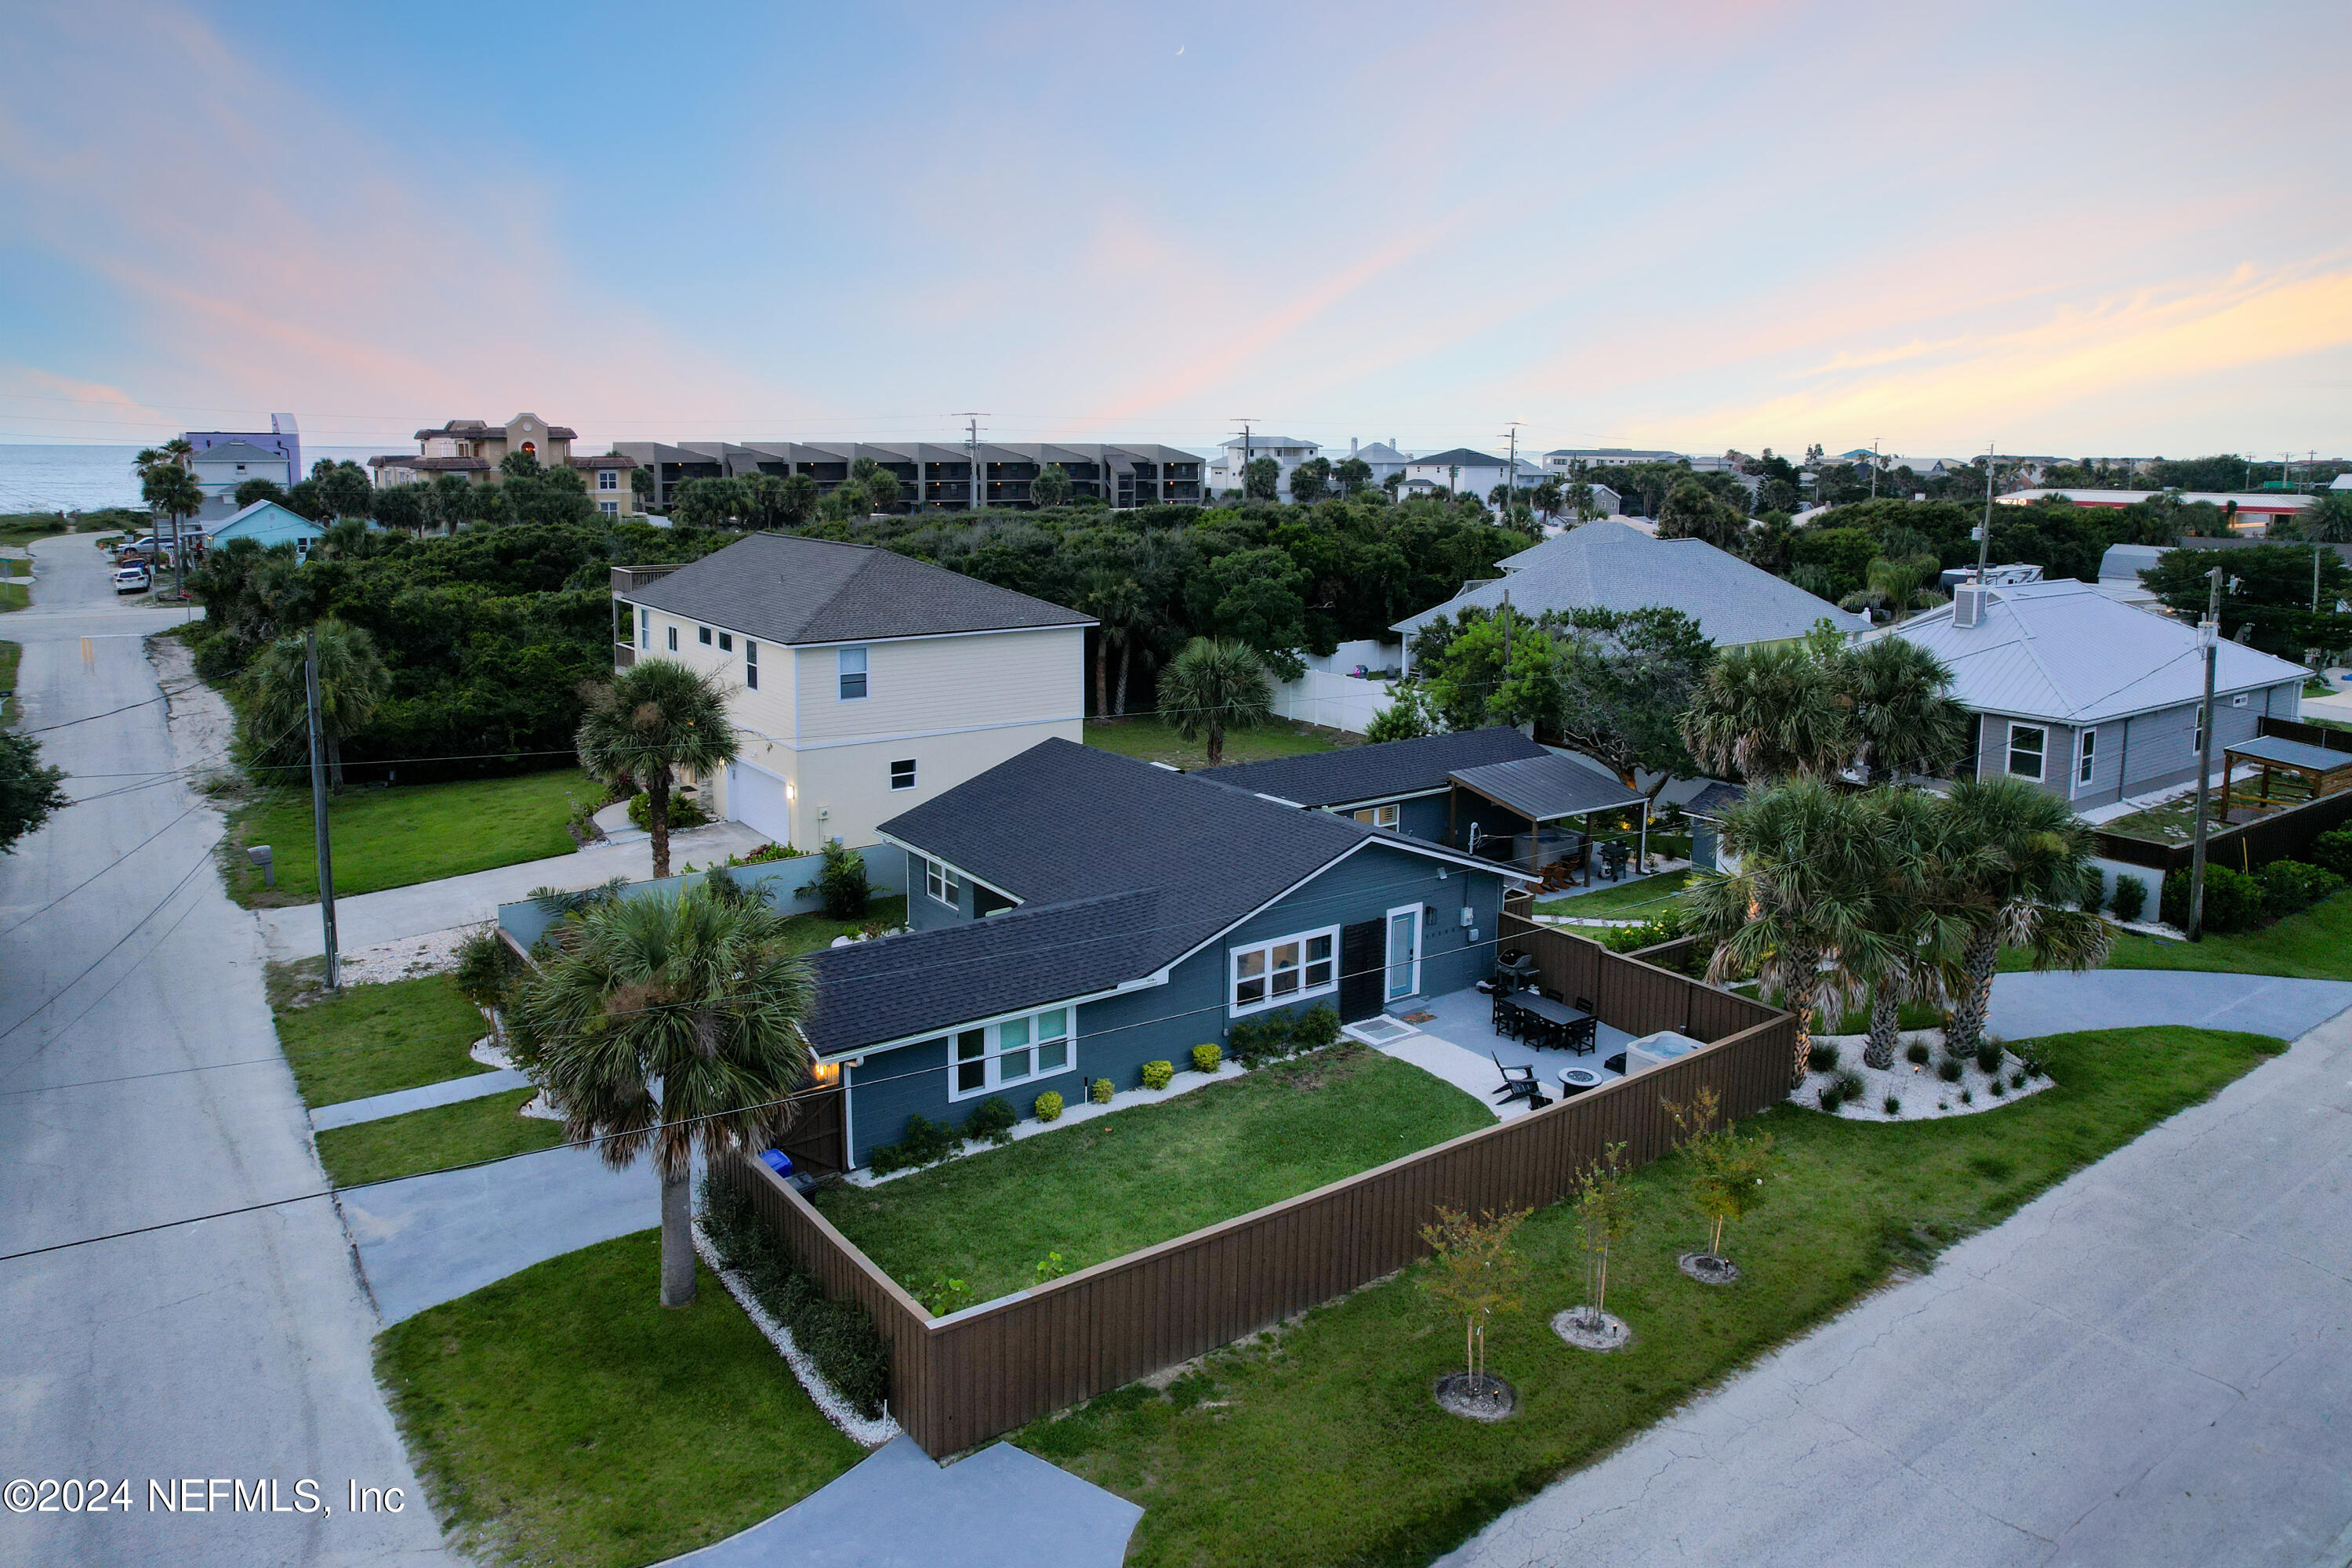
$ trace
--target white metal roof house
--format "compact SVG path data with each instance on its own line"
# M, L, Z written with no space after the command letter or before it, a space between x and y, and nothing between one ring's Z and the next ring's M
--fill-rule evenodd
M2202 653L2196 626L2123 604L2087 583L2064 581L1958 588L1952 602L1871 636L1902 637L1937 655L1953 671L1955 696L1977 716L1974 753L1957 770L1962 776L2006 773L2029 778L2083 809L2195 781L2203 678ZM2261 716L2297 719L2305 672L2301 666L2226 640L2218 647L2215 750L2254 738Z
M1206 485L1213 496L1244 489L1247 464L1262 458L1273 458L1278 466L1277 495L1286 503L1289 499L1289 477L1299 466L1323 454L1320 443L1297 437L1253 433L1246 438L1237 436L1223 443L1207 472Z
M1694 539L1659 540L1622 521L1599 521L1580 526L1497 563L1505 576L1467 586L1454 597L1394 625L1408 640L1423 626L1472 605L1493 610L1508 592L1513 608L1529 616L1583 608L1629 610L1653 606L1678 609L1691 616L1717 647L1784 641L1801 637L1822 618L1846 633L1867 629L1867 618L1844 610L1705 542Z

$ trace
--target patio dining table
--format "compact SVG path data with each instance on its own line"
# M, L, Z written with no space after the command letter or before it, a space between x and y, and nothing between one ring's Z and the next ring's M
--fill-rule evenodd
M1589 1016L1584 1013L1531 990L1514 993L1506 998L1507 1005L1557 1025L1568 1025Z
M1536 1044L1563 1047L1580 1053L1593 1048L1595 1024L1589 1015L1534 991L1523 991L1497 998L1503 1007L1540 1022Z

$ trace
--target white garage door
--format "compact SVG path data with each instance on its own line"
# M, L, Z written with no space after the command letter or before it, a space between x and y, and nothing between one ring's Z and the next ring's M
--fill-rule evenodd
M784 780L750 764L739 762L730 764L729 783L730 816L780 844L790 843L791 830L789 808Z

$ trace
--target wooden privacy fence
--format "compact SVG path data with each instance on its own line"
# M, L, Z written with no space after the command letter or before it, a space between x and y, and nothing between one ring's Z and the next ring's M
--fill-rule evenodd
M1535 954L1547 985L1574 980L1605 1022L1637 1034L1674 1027L1711 1044L1686 1058L1238 1217L937 1320L762 1163L733 1157L717 1166L721 1178L750 1195L771 1230L832 1297L859 1301L891 1347L891 1414L928 1453L940 1458L1258 1331L1396 1270L1423 1255L1419 1231L1441 1205L1475 1212L1549 1205L1568 1194L1578 1173L1619 1142L1634 1165L1670 1152L1674 1130L1662 1101L1684 1102L1711 1085L1730 1119L1757 1113L1788 1094L1796 1034L1792 1016L1507 915L1502 935Z
M2271 814L2252 822L2212 830L2208 836L2208 863L2248 871L2274 859L2302 858L2321 835L2352 822L2352 790ZM2138 839L2094 828L2095 852L2105 858L2160 871L2189 870L2194 855L2189 843L2168 844Z

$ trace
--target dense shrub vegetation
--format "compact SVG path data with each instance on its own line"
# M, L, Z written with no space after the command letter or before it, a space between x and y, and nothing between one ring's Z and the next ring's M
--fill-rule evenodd
M790 1332L796 1346L812 1359L820 1373L859 1414L870 1418L880 1416L889 1388L889 1348L863 1308L852 1300L829 1300L814 1277L800 1269L763 1226L750 1199L713 1173L706 1173L701 1189L701 1227L725 1267L740 1276L763 1310Z

